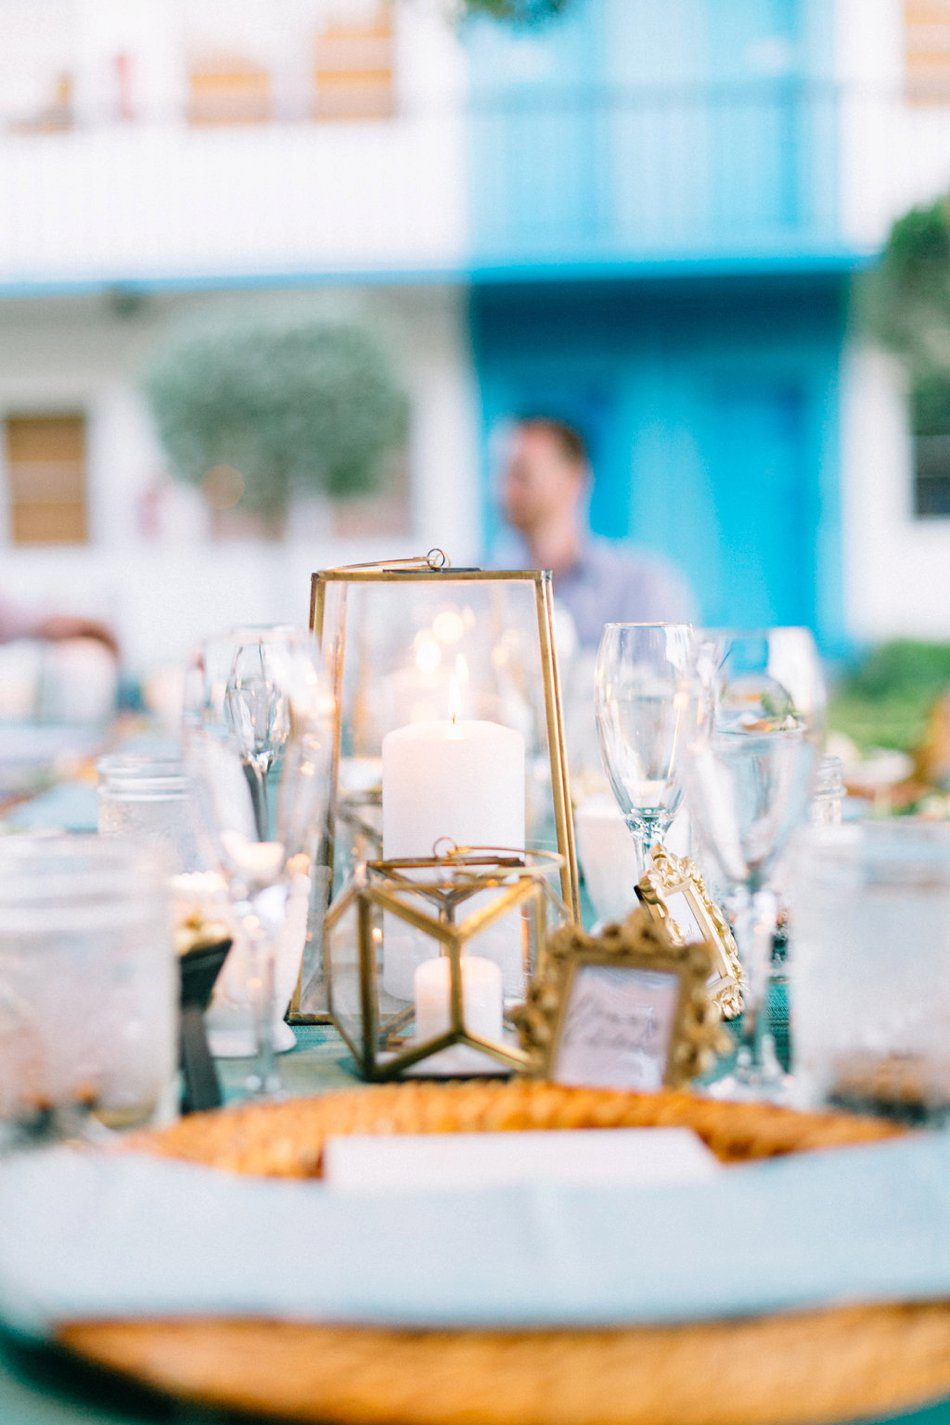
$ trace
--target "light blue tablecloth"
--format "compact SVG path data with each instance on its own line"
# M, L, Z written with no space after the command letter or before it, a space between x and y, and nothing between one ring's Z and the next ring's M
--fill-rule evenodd
M692 1321L854 1302L950 1298L950 1134L929 1136L826 1154L809 1154L731 1169L710 1181L659 1187L583 1189L553 1186L400 1194L398 1205L375 1193L356 1199L318 1184L242 1179L177 1163L125 1155L95 1155L64 1149L10 1159L0 1170L0 1315L21 1331L41 1334L59 1320L120 1316L226 1315L423 1326L546 1327Z

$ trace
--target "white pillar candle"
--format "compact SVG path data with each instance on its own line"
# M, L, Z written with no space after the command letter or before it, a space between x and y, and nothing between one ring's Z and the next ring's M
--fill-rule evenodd
M445 838L457 845L522 848L525 842L525 744L521 733L489 721L453 720L415 723L389 733L382 742L383 851L386 859L433 856L433 848ZM383 979L384 990L402 1000L413 998L413 976L417 965L431 957L431 941L387 915ZM506 992L517 999L523 991L522 951L519 921L513 916L485 933L477 948L504 968ZM484 892L459 908L462 917L474 913L494 892Z
M464 1026L469 1033L499 1042L502 1038L503 1018L503 980L501 968L494 961L481 957L462 954L460 961L463 1015ZM451 961L446 955L424 961L414 972L415 1040L421 1042L432 1040L451 1028Z
M435 843L446 836L460 846L496 846L522 848L525 836L525 743L519 732L492 722L443 720L412 724L389 733L383 740L383 845L386 858L432 856Z

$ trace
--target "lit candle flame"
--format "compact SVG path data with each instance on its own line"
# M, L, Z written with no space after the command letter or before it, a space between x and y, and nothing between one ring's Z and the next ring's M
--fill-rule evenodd
M468 685L470 676L467 662L462 654L456 654L454 669L449 682L449 711L452 724L456 724L461 718L463 697Z

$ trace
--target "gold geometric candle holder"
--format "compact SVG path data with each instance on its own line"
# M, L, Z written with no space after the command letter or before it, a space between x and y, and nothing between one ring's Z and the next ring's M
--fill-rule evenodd
M558 854L523 850L449 847L433 857L370 861L357 868L330 908L324 925L324 950L331 1016L366 1079L387 1080L406 1074L442 1077L466 1077L524 1069L528 1059L519 1045L515 1020L548 935L571 918L557 890L562 860Z
M459 843L528 846L559 855L560 898L579 919L579 897L559 679L554 643L551 574L543 571L507 571L452 568L441 550L432 550L422 558L322 571L313 576L311 625L320 640L337 699L328 815L321 858L322 908L331 906L363 861L428 854L434 842L445 835ZM310 965L291 1005L291 1022L319 1022L327 1007L323 979ZM398 785L416 782L416 832L411 833ZM473 774L471 790L464 783L462 761L482 756L484 775ZM453 785L446 766L458 752L461 773ZM499 760L502 752L514 771L507 777ZM315 914L314 952L320 935L319 914Z

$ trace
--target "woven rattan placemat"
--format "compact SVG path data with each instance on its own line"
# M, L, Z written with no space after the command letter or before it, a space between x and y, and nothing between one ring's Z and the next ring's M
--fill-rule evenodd
M871 1307L671 1328L525 1332L425 1332L228 1321L77 1323L61 1328L60 1340L79 1355L180 1397L269 1419L365 1425L744 1425L850 1420L898 1413L950 1392L950 1305ZM873 1120L795 1113L763 1105L729 1104L672 1093L635 1095L517 1082L511 1084L399 1085L194 1117L136 1142L138 1148L245 1173L290 1176L319 1175L323 1141L331 1134L678 1125L692 1126L722 1159L730 1162L881 1139L895 1131Z

